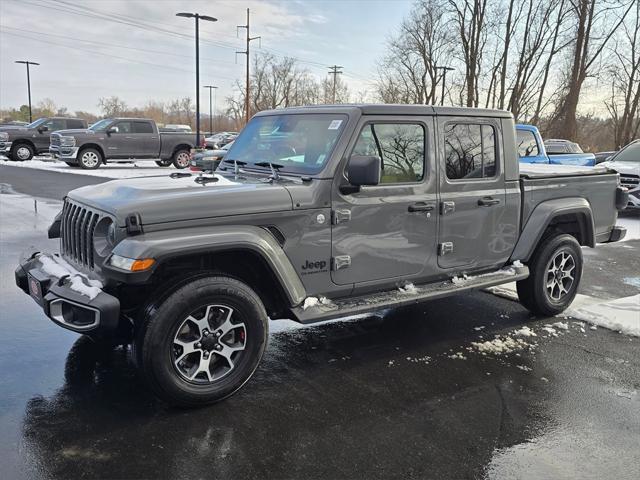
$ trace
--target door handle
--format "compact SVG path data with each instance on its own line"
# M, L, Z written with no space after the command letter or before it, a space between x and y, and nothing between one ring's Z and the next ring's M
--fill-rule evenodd
M485 197L478 200L478 206L483 206L487 207L499 204L501 200L497 199L493 199L492 197Z
M423 202L419 202L414 204L413 204L408 207L408 211L413 213L414 212L422 212L426 211L429 212L433 210L434 210L435 206L432 204L428 204Z

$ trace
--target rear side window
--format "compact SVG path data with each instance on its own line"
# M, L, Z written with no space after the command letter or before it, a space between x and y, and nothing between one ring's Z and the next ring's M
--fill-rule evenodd
M66 121L68 130L69 129L81 129L85 128L85 125L83 121L74 119L69 119L67 120Z
M519 157L534 157L539 155L539 151L535 136L532 131L517 130L517 141L518 151Z
M413 183L422 181L424 177L425 149L425 132L423 126L418 124L378 123L373 123L365 126L360 134L352 155L380 156L382 163L382 168L380 184L391 183Z
M495 133L494 129L491 125L469 124L448 124L445 128L445 164L447 178L453 180L466 179L493 178L496 174L496 156Z
M152 126L150 122L134 122L133 125L133 129L134 127L133 133L153 133L154 131Z

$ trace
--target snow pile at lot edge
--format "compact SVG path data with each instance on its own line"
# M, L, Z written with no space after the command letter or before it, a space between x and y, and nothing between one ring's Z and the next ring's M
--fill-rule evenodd
M640 294L622 298L607 302L571 309L565 313L570 317L625 334L640 337Z

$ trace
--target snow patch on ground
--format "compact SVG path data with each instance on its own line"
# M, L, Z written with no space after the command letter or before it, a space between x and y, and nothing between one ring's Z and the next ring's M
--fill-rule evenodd
M495 355L499 355L506 354L526 349L533 349L536 344L530 344L520 338L514 338L507 335L496 335L494 339L482 342L471 342L472 347L476 349L480 353L484 355L490 354Z
M71 167L60 161L39 159L35 159L23 162L15 162L4 159L0 164L20 168L25 168L62 173L85 175L114 179L119 178L130 178L146 176L163 175L167 175L176 171L175 167L158 167L153 160L138 160L131 163L112 163L105 165L101 165L97 170L87 170L76 167Z
M620 226L624 226L627 230L626 237L621 241L635 240L640 239L640 219L638 216L632 217L618 217L616 224Z
M49 275L59 278L69 276L69 286L72 290L85 296L92 300L101 293L103 285L97 280L90 279L85 275L79 272L60 257L41 255L37 257L41 265L42 270Z
M515 287L515 283L512 282L507 284L489 287L484 290L486 291L500 297L505 298L509 300L516 301L520 301Z
M516 335L522 336L531 337L537 336L537 334L527 326L525 326L520 329L514 331L513 333Z
M622 298L610 301L571 309L567 311L567 315L575 319L587 322L594 326L599 326L622 333L634 336L640 337L640 294Z

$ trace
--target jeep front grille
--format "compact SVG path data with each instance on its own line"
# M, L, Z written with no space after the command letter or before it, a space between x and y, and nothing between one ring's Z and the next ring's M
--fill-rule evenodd
M93 239L95 227L101 216L99 213L90 209L85 206L76 204L67 199L64 203L61 220L61 246L63 255L78 264L86 266L92 270L94 267L94 256Z

